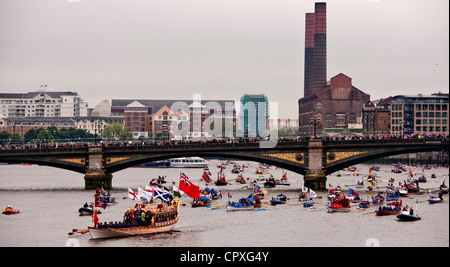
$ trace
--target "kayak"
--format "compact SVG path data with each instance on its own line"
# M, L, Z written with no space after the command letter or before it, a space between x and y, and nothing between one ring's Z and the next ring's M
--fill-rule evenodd
M20 213L20 211L18 210L13 210L7 209L9 210L4 210L2 213L6 215L11 215Z

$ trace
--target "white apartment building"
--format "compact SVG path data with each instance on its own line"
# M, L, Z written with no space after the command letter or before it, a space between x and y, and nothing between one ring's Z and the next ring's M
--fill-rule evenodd
M41 117L74 117L87 116L88 103L87 103L75 92L68 91L64 92L50 92L36 91L38 92L18 93L0 93L0 117L9 118Z

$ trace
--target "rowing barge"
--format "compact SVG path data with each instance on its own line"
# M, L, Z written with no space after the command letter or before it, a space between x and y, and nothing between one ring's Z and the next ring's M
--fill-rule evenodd
M179 198L175 198L172 202L170 206L163 205L162 207L155 208L149 208L149 214L151 218L148 224L144 225L132 226L128 227L126 224L118 227L99 227L96 223L95 227L87 227L91 235L92 239L112 238L119 237L125 237L139 235L144 235L168 232L174 229L175 226L179 219L179 206L180 202Z

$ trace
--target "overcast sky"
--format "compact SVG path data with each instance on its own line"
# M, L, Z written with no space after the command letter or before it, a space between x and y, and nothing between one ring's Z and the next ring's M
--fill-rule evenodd
M296 118L298 110L297 100L303 96L304 49L304 13L314 12L314 1L306 0L77 0L4 0L0 0L0 93L24 93L38 90L41 84L48 84L47 91L77 91L93 107L104 99L124 98L153 99L192 99L192 94L200 93L203 99L226 99L239 100L244 93L254 94L265 93L270 101L279 102L279 118ZM440 91L449 93L449 0L333 0L327 1L327 75L328 79L342 72L352 78L353 85L377 99L400 94L429 94Z

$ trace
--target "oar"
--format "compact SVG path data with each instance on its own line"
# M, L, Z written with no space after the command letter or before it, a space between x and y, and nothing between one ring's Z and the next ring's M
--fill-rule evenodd
M372 211L374 212L370 212L362 214L363 215L372 214L378 212L376 211Z

